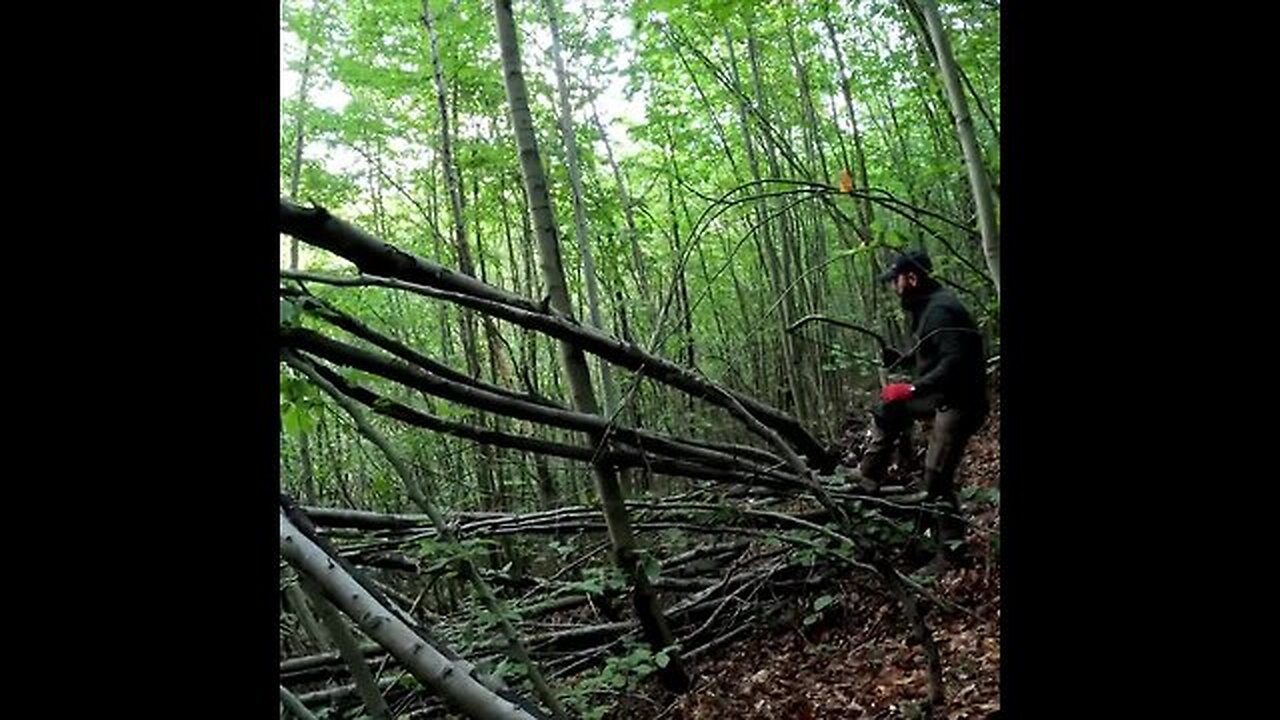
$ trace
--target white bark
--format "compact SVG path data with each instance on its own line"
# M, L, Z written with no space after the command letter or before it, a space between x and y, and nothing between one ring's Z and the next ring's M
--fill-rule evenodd
M357 622L363 632L389 652L419 681L432 688L469 716L481 720L534 720L533 716L514 703L501 697L480 682L472 673L474 666L465 660L448 658L382 605L338 564L309 538L295 527L281 509L280 514L280 549L283 556L299 572L312 579L341 611Z

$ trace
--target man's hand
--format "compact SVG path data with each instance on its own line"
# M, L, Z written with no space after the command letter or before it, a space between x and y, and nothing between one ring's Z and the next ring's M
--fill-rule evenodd
M910 399L914 393L914 388L911 384L897 383L885 386L882 391L881 398L885 403L893 403Z

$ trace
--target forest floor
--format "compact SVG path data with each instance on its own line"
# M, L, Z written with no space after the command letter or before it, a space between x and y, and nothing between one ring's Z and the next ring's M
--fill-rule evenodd
M809 608L798 607L795 617L770 630L763 630L695 662L696 686L678 700L649 684L649 697L623 700L615 709L611 718L661 718L665 720L715 720L727 718L807 720L848 719L878 720L923 718L927 686L926 664L920 647L910 642L908 623L885 592L862 578L851 578L840 586L837 600L823 620L805 627L802 621ZM966 539L967 567L955 567L934 580L933 592L972 614L936 606L929 609L927 620L940 652L944 671L945 704L930 717L949 720L979 720L999 709L1000 621L999 519L1000 401L997 387L993 389L993 410L987 422L970 444L958 476L966 515L975 522Z

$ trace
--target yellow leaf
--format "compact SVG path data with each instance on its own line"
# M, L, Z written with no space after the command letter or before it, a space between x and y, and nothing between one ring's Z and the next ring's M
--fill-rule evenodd
M840 191L844 193L851 193L853 189L853 179L849 169L843 169L840 178Z

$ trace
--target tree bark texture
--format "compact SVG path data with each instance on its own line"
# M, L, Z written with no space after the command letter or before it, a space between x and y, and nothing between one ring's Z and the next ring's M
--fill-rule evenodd
M519 52L511 0L494 0L495 20L501 53L505 88L539 251L539 259L551 306L565 317L573 317L571 301L566 286L557 233L544 171L540 159ZM616 473L612 467L596 462L592 473L608 527L616 564L633 585L633 603L647 640L657 652L671 647L674 639L662 610L659 598L639 565L635 542ZM561 342L561 354L575 408L588 415L598 415L599 411L582 349L569 342ZM682 691L688 688L690 680L677 653L671 653L671 662L660 672L664 682L671 690ZM592 432L587 435L596 446L604 439L600 432Z

